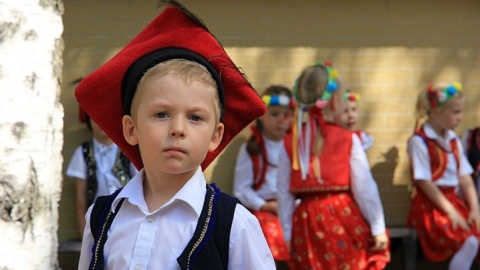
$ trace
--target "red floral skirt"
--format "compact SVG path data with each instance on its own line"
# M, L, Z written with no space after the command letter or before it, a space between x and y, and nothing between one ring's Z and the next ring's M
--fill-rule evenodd
M435 206L426 196L426 195L417 188L416 192L411 201L410 213L409 214L407 224L416 229L424 255L429 260L435 262L444 261L450 258L460 249L464 242L468 237L473 235L478 238L480 234L473 225L470 232L458 227L454 231L450 220L446 214ZM442 192L460 214L466 219L468 219L469 209L463 200L457 196L455 190L452 186L451 188L439 188Z
M369 250L373 243L373 238L368 224L360 213L358 206L355 202L351 193L347 192L339 192L337 193L314 194L302 197L300 205L296 209L293 215L293 223L290 258L289 263L290 270L303 269L351 270L370 269L383 269L390 260L390 254L389 249L373 253Z
M287 246L285 242L283 233L279 219L277 216L269 212L263 211L252 211L253 215L255 215L259 221L261 227L273 256L276 261L284 261L288 260L289 255Z

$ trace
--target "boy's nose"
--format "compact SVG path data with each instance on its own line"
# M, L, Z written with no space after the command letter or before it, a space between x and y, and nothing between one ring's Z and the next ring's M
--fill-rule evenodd
M175 137L185 138L185 131L184 122L180 120L175 120L177 121L173 121L172 126L171 124L170 136Z
M170 135L173 137L179 136L178 137L182 138L186 135L182 132L180 132L172 131Z

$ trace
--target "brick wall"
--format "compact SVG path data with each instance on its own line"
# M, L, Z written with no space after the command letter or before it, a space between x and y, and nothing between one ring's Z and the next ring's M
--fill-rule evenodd
M362 93L360 125L374 136L375 144L368 154L374 176L380 188L388 225L403 225L408 209L408 163L405 146L414 124L413 110L417 92L431 80L461 81L466 95L464 120L456 132L462 134L467 127L479 124L480 70L479 48L480 36L480 5L475 0L375 1L303 1L254 1L184 0L183 3L202 18L212 32L217 36L233 59L245 71L252 83L260 92L272 83L291 86L303 67L317 61L332 61L352 90ZM77 144L89 136L86 128L78 123L76 102L69 82L90 72L109 59L143 28L157 13L155 0L99 0L95 1L65 0L64 33L65 42L63 91L61 98L65 108L65 143L64 147L65 167ZM236 153L246 134L241 134L207 171L208 179L214 178L225 191L230 191ZM74 184L66 178L60 211L60 239L77 238L74 202Z

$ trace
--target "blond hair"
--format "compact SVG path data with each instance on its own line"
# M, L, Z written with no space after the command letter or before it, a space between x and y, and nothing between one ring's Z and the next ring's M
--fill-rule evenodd
M415 130L417 130L421 122L423 122L429 118L432 111L435 110L442 110L447 107L455 100L459 98L463 98L463 93L460 91L456 91L452 96L447 98L444 102L439 102L436 96L438 96L438 93L443 92L448 85L443 82L438 82L440 83L430 84L427 89L423 89L418 95L415 107ZM433 92L437 92L435 96L431 96Z
M222 114L218 92L218 87L216 82L206 67L194 61L183 59L172 59L160 63L147 70L138 83L137 90L144 86L149 79L156 77L161 77L170 74L174 74L184 81L187 85L194 81L197 81L206 85L214 88L217 90L214 94L214 109L217 123L220 122L220 118ZM132 102L132 108L139 105L135 95Z

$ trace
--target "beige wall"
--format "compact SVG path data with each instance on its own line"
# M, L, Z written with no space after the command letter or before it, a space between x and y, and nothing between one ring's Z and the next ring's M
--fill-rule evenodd
M217 36L238 66L242 67L252 83L260 92L270 84L283 84L290 87L303 67L317 61L332 61L353 90L362 93L361 110L361 125L375 137L375 144L368 154L374 176L380 188L388 225L392 226L404 224L408 207L408 163L405 147L414 125L413 108L417 93L430 80L461 81L467 96L464 119L457 132L462 134L467 127L479 124L480 74L480 5L476 0L374 1L303 1L252 1L189 0L182 2L203 19L211 31ZM64 148L65 168L77 144L89 136L86 128L77 122L77 105L69 82L90 72L109 59L157 15L156 0L64 0L65 45L63 89L61 98L65 108L65 143ZM209 179L213 178L225 191L230 192L232 175L237 150L244 137L240 136L207 171ZM60 239L77 238L74 202L74 186L71 180L65 179L60 214Z

